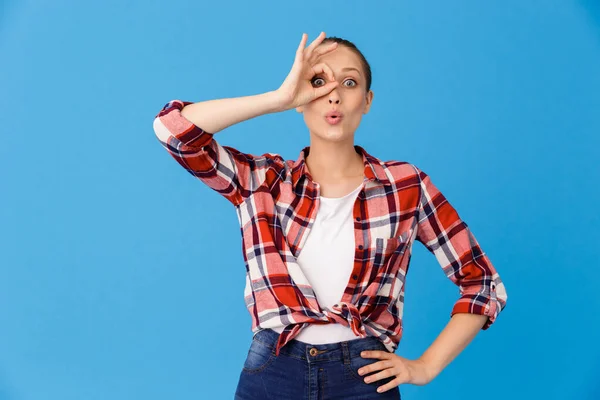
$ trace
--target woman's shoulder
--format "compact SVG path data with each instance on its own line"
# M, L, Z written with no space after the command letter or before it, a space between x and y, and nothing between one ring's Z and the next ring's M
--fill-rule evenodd
M410 178L417 177L420 173L421 170L414 164L410 162L405 160L401 160L393 159L394 160L379 161L379 163L384 170L387 176L396 181L403 180Z

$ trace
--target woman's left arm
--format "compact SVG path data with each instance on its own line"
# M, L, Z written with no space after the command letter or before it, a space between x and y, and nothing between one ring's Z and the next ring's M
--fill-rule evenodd
M479 331L488 329L495 321L501 310L505 307L507 299L506 289L498 273L470 229L447 199L433 183L427 174L415 167L420 182L421 190L420 203L418 207L418 222L416 239L423 244L437 259L447 277L459 287L460 296L452 308L450 321L438 337L418 360L409 360L392 353L381 351L367 351L365 358L377 358L381 360L358 370L361 375L376 371L381 371L364 379L368 382L373 382L387 377L396 376L394 380L380 388L383 392L403 383L422 385L429 383L467 346Z
M482 328L487 321L488 317L484 315L471 314L467 313L456 313L450 320L444 329L436 339L417 361L420 361L425 367L430 382L435 377L455 358L460 354Z

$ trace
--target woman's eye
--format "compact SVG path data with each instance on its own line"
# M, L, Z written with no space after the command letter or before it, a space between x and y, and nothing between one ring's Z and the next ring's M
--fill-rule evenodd
M320 86L325 84L325 80L322 78L315 78L312 80L312 84L315 86ZM343 82L346 87L353 87L357 85L356 81L352 79L349 79ZM350 84L347 83L350 82Z

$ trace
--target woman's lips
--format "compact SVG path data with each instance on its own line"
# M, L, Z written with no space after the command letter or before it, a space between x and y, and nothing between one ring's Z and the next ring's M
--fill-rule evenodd
M339 116L337 117L331 116L329 116L325 118L327 122L331 125L335 125L341 122L341 121L343 117Z

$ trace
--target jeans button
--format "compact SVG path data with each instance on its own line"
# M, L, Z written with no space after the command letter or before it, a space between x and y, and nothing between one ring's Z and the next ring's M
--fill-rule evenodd
M311 348L309 352L310 355L312 356L316 356L318 351L316 348Z

